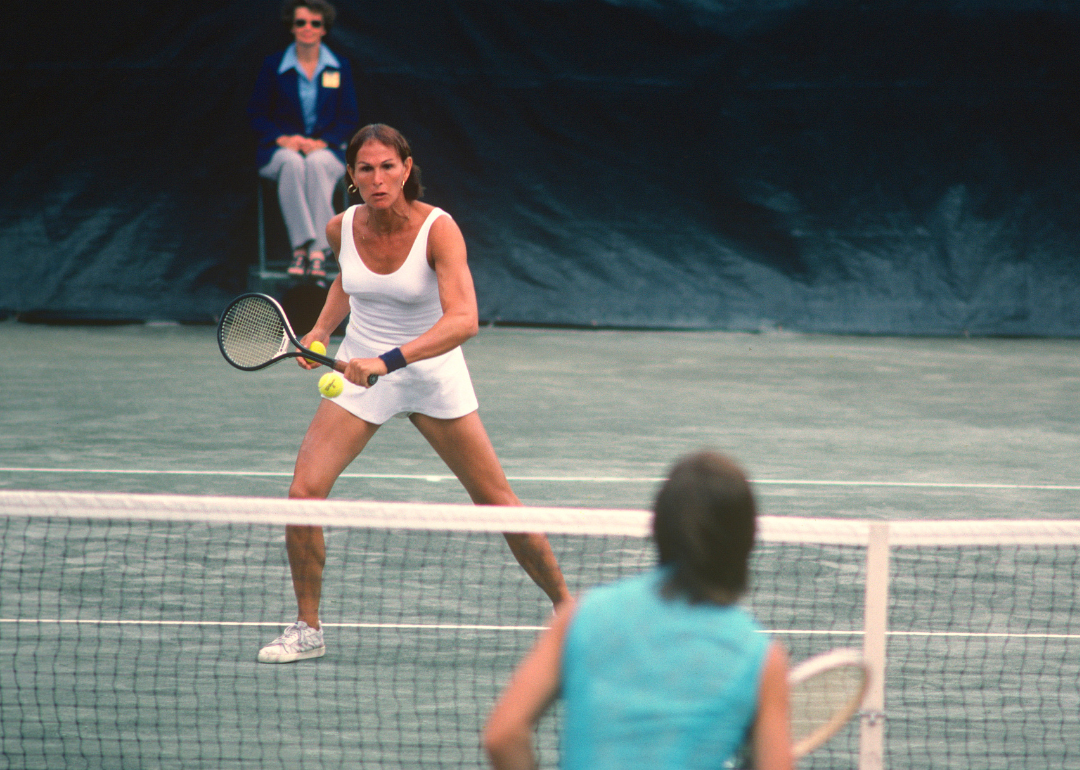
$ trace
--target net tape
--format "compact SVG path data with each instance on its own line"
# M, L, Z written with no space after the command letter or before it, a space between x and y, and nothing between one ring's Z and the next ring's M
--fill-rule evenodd
M649 537L652 513L643 510L546 507L523 507L357 501L305 500L211 496L20 491L0 491L0 515L192 521L283 525L288 524L454 531L518 532L529 531L569 534ZM1039 545L1080 545L1080 520L975 520L941 521L904 520L887 522L890 546ZM867 544L874 521L849 519L821 519L775 516L760 516L758 537L761 542L811 543L861 546Z

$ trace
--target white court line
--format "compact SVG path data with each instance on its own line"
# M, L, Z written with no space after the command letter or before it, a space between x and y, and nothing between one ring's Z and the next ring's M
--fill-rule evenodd
M1058 491L1080 491L1080 485L991 483L881 481L869 480L753 479L752 484L764 486L803 486L869 488L878 487L924 489L1019 490ZM212 476L233 477L273 477L288 478L292 476L291 471L169 470L12 467L0 467L0 472L19 473L110 475ZM665 480L661 477L561 476L508 476L509 481L521 482L658 484ZM391 479L436 482L455 481L453 474L344 473L339 478L366 479Z
M281 621L271 622L195 621L145 620L99 619L13 618L0 618L0 624L77 625L157 626L166 627L251 627L280 628L287 625ZM544 631L547 626L510 626L471 624L350 623L333 623L323 622L322 626L328 628L380 629L435 630Z
M282 622L175 621L163 620L73 619L31 618L0 618L0 624L55 625L107 625L130 626L189 627L246 627L279 628L283 626ZM416 630L436 631L441 630L536 632L545 630L547 626L533 625L434 624L410 623L322 623L323 627L351 629ZM994 639L1080 640L1080 634L1045 633L979 632L887 631L887 636L904 637ZM765 633L774 635L797 636L862 636L863 630L777 629L765 629Z
M919 638L954 638L977 639L1027 639L1050 640L1080 640L1080 634L1046 633L978 632L964 632L960 631L948 632L922 631L887 631L885 636L894 637ZM834 635L861 636L865 634L862 630L791 630L769 629L765 632L774 635L784 635L793 636Z

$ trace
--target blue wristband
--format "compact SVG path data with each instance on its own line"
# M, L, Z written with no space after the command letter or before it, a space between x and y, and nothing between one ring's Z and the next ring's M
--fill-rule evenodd
M406 367L407 363L399 347L391 350L378 357L386 364L388 374L402 368Z

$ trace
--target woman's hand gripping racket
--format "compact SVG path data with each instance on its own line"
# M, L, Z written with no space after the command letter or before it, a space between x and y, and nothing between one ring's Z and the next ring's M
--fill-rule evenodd
M797 760L814 751L838 733L859 710L869 685L870 671L858 650L838 648L812 657L803 661L790 670L788 677L792 744L792 756ZM747 740L743 748L728 766L735 768L753 768L751 741Z
M250 293L241 296L232 301L224 311L218 325L218 341L220 350L228 363L241 370L254 371L288 358L303 358L323 364L341 372L345 370L347 363L309 350L301 345L290 325L283 309L277 301L264 294ZM371 373L368 377L368 386L375 385L379 376Z

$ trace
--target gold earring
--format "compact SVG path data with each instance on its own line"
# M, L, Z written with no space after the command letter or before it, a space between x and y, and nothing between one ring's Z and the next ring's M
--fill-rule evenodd
M348 184L347 189L348 193L354 195L358 194L358 188L353 184Z

